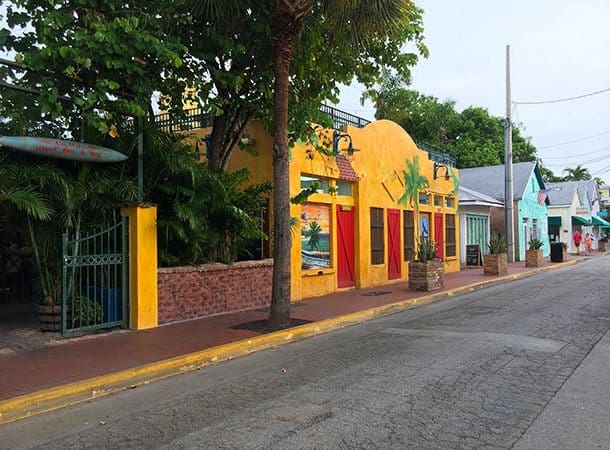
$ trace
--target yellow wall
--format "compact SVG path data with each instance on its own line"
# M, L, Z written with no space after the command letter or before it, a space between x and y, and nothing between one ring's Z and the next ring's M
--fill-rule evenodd
M353 145L357 150L349 159L360 180L354 184L352 198L329 194L313 194L308 199L308 203L322 203L330 205L332 213L330 220L331 268L301 271L301 247L300 230L295 231L292 246L292 299L296 300L337 291L337 256L336 205L355 206L355 265L356 287L361 288L407 280L408 262L404 262L403 245L404 241L402 211L406 209L413 210L413 206L398 205L397 201L404 191L403 172L406 168L406 161L418 156L421 174L429 180L430 205L420 205L419 212L431 212L430 235L434 236L434 213L455 214L456 255L445 259L445 272L459 271L459 222L456 212L458 201L457 195L453 198L454 208L445 208L445 200L455 189L453 179L445 180L445 169L440 169L438 179L433 179L433 161L429 160L427 152L419 150L408 134L396 123L381 119L362 128L348 126L345 130L352 138ZM254 139L253 147L259 156L254 156L237 149L229 165L229 172L246 166L252 173L251 182L259 182L273 179L272 154L272 137L259 124L255 123L247 129L247 134ZM335 158L318 153L307 146L299 145L291 149L290 188L292 195L300 193L300 175L318 176L330 179L331 185L339 178L339 170ZM401 277L397 280L388 280L387 209L400 209ZM384 208L384 232L386 236L384 264L371 265L370 236L370 207ZM332 151L332 130L319 129L318 133L321 142L326 138L328 149ZM292 204L290 215L300 219L302 206ZM435 194L443 196L443 207L434 206L433 198ZM340 140L340 153L346 155L347 141ZM203 138L210 130L197 130L196 135ZM416 217L416 235L419 235L418 221ZM452 169L457 176L458 169Z
M158 326L157 272L157 232L156 207L146 204L122 208L122 214L129 217L129 259L130 270L129 277L130 283L129 302L129 328L137 330L145 329Z

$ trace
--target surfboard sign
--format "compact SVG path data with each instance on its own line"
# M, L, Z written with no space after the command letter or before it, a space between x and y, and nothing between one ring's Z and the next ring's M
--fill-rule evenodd
M91 162L108 163L124 161L128 159L127 155L111 149L90 144L67 140L47 138L10 136L0 136L0 145L31 154L47 157L85 162Z

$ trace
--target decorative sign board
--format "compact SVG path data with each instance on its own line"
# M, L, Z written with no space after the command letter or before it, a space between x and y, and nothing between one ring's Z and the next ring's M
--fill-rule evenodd
M476 244L466 245L466 262L467 266L481 266L482 264L481 256L480 245Z
M36 155L50 157L59 159L74 160L84 162L96 162L105 163L120 162L128 159L127 155L108 148L73 141L48 138L24 137L14 136L0 136L0 146L5 146L16 150L25 152Z

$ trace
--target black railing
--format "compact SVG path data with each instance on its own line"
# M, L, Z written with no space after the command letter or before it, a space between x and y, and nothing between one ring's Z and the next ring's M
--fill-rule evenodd
M184 111L185 116L179 117L166 113L155 116L156 123L165 131L175 132L178 131L188 131L199 128L204 128L212 126L213 114L202 112L200 108L192 108ZM338 130L345 125L350 125L361 128L370 123L371 121L327 105L322 105L320 111L331 118L333 124L333 128Z
M428 158L433 161L453 167L456 167L456 158L449 154L444 152L440 149L429 144L421 142L416 142L417 147L422 150L428 152Z
M351 125L356 127L361 128L372 122L361 117L357 116L327 105L321 105L320 111L330 117L333 123L333 129L339 129L345 125Z
M202 112L200 108L192 108L184 111L184 116L176 116L166 113L155 116L156 123L165 131L173 132L182 131L189 131L194 129L211 127L213 120L213 114ZM319 110L332 120L333 128L338 130L345 125L349 125L361 128L371 123L371 121L327 105L322 105ZM422 150L427 152L430 160L456 168L456 158L438 148L423 142L416 142L416 145Z
M214 115L210 113L203 113L199 107L183 110L184 116L179 116L167 113L161 114L155 116L155 121L161 129L168 132L189 131L194 129L205 128L212 126Z

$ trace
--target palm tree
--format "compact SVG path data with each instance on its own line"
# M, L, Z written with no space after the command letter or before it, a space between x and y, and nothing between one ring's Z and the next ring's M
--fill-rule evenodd
M590 180L591 176L588 169L585 168L578 164L575 168L567 168L563 171L568 174L563 178L567 181L575 181Z
M372 39L383 40L400 28L401 24L409 20L415 8L412 0L277 0L261 3L251 0L191 0L191 4L213 20L233 21L232 15L245 11L264 10L270 4L270 22L272 34L272 62L274 77L273 104L273 157L274 175L273 214L274 220L273 285L269 319L269 327L277 329L287 326L290 318L291 276L290 191L289 182L288 121L288 102L290 91L290 74L291 63L303 31L313 16L332 23L347 36L346 51L358 51L368 47Z
M427 178L422 175L419 170L419 157L415 156L411 161L406 160L407 171L403 170L403 176L405 188L403 195L397 200L398 204L406 206L413 206L416 214L416 221L419 210L419 192L424 189L429 185Z
M272 328L281 328L288 325L290 317L290 294L291 264L289 166L288 143L288 111L290 64L303 27L315 8L315 12L336 21L336 26L343 28L348 27L351 37L352 45L356 48L366 47L369 36L375 35L382 30L390 32L411 12L414 6L410 0L328 0L315 2L311 0L275 0L272 15L274 85L273 102L274 144L273 152L274 174L274 232L275 240L274 251L273 284L269 323Z
M319 245L320 235L322 230L321 226L316 222L311 222L309 230L306 231L305 235L309 238L308 243L308 247L312 250L319 250Z

